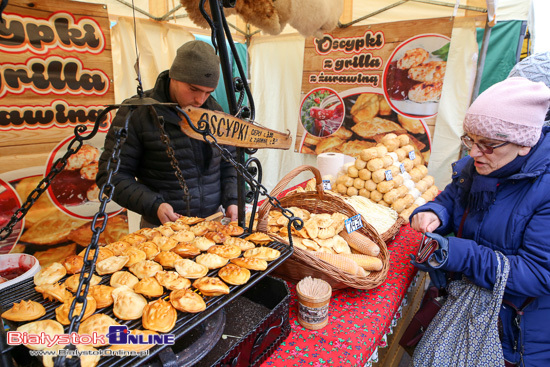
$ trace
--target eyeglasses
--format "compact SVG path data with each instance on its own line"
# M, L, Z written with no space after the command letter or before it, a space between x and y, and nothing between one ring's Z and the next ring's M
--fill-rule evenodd
M495 143L497 144L478 143L474 142L472 138L465 134L465 135L461 136L461 141L464 146L469 150L471 150L474 144L477 145L478 148L482 153L487 154L492 154L494 150L495 149L506 145L510 143L511 142Z

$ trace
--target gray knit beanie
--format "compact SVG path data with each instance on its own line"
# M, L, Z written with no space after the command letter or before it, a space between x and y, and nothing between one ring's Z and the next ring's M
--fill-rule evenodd
M212 88L217 88L220 73L219 58L216 54L214 48L208 44L202 41L195 40L186 43L179 48L175 58L169 71L169 77L173 79L191 84Z

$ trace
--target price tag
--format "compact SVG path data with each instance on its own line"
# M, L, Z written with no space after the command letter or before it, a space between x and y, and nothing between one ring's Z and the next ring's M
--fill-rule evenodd
M323 188L325 190L331 190L331 181L329 180L322 180Z
M393 179L392 172L391 170L387 170L383 173L385 173L385 178L388 182L389 181Z
M400 163L399 166L400 171L402 174L406 172L406 170L403 163Z
M415 155L415 151L413 150L409 152L409 158L410 160L414 160L416 156Z
M363 227L362 219L360 214L358 214L346 220L345 221L345 227L348 233L351 233Z

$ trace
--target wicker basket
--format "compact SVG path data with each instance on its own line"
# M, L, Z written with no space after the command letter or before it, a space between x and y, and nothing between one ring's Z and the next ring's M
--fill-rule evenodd
M380 248L380 253L378 257L382 260L383 266L382 271L372 272L367 277L351 275L305 251L294 247L294 254L276 269L274 274L288 281L295 283L307 276L323 279L329 283L333 289L341 289L349 287L360 289L372 289L377 287L385 281L389 267L389 254L385 242L372 226L363 219L363 228L357 230L373 240ZM279 199L282 207L288 208L293 206L305 209L315 214L326 213L331 214L337 212L344 214L350 217L358 213L341 198L324 192L320 172L313 166L300 166L288 173L277 185L269 195L277 197L294 177L305 171L310 171L314 174L316 181L316 191L291 193L284 197ZM272 209L272 204L266 200L259 210L257 230L261 232L267 233L268 212ZM288 239L273 236L278 240L288 244Z

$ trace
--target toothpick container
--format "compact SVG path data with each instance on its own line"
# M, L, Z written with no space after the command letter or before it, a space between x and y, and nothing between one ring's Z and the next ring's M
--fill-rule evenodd
M299 308L298 317L298 322L304 327L311 330L319 330L326 326L328 322L328 316L329 304L332 293L332 289L329 283L321 279L314 279L318 287L325 291L313 297L309 294L304 294L305 289L300 289L300 285L301 281L298 283L296 288L298 297Z

